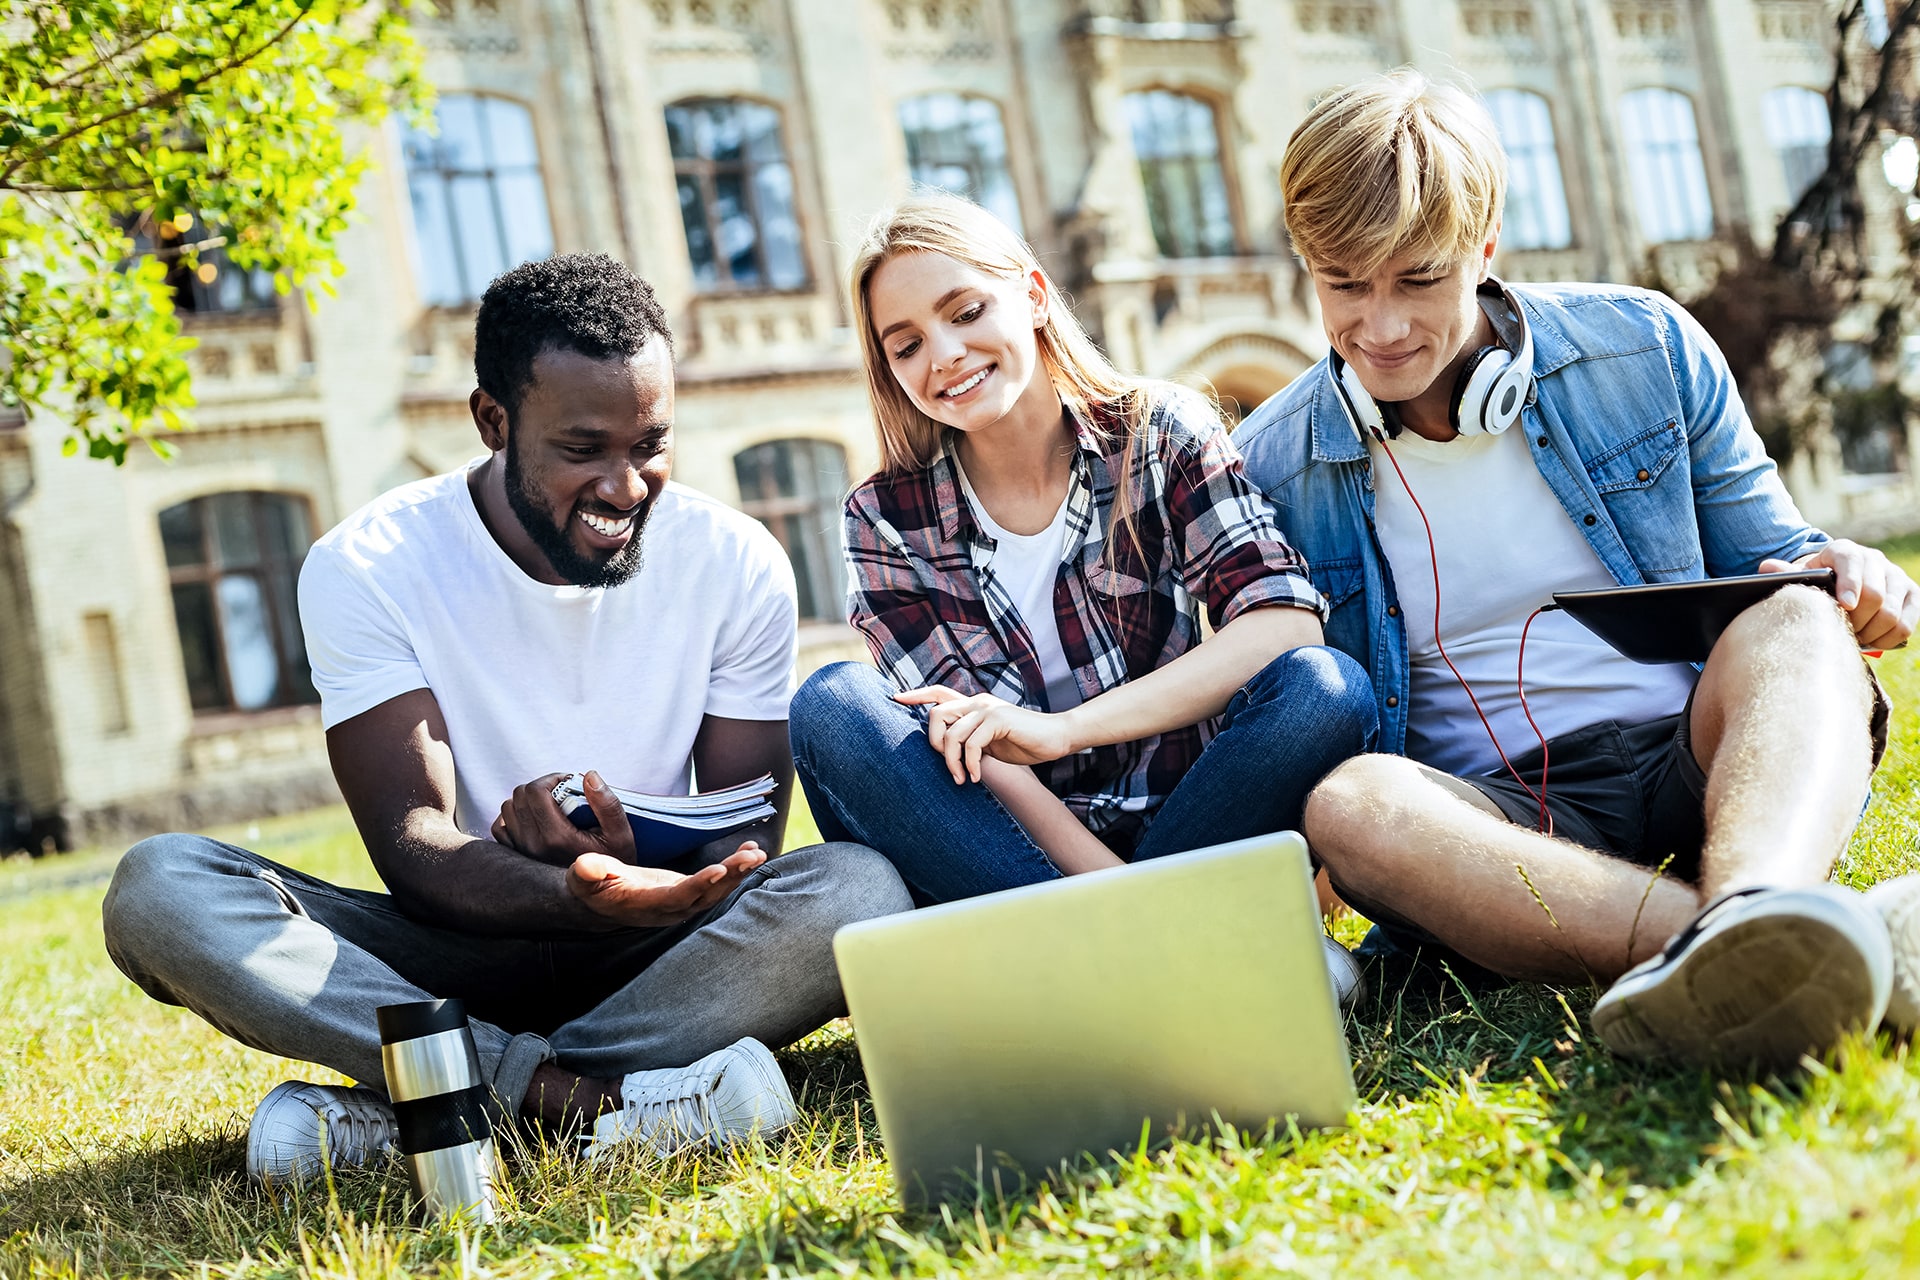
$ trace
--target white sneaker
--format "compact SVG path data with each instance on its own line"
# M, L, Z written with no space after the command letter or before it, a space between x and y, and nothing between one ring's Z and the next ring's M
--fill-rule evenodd
M1757 888L1735 891L1712 902L1656 956L1627 972L1597 1002L1591 1014L1594 1033L1614 1052L1629 1058L1671 1058L1694 1063L1754 1064L1775 1069L1790 1068L1804 1054L1822 1052L1850 1030L1875 1027L1888 1005L1894 965L1886 927L1861 894L1839 886L1824 884L1791 890Z
M663 1157L695 1144L720 1146L755 1133L770 1135L791 1125L798 1117L789 1088L769 1048L751 1038L744 1038L685 1067L637 1071L624 1076L621 1088L623 1109L600 1116L583 1145L588 1159L598 1159L622 1144L636 1143Z
M252 1116L248 1135L247 1168L251 1178L264 1181L302 1180L318 1176L325 1168L363 1165L397 1145L398 1129L391 1107L372 1089L287 1081L275 1087L260 1103Z
M1341 1011L1348 1011L1364 996L1365 980L1360 964L1349 949L1330 936L1322 934L1327 968L1337 1006Z
M1920 1030L1920 875L1908 875L1871 886L1865 894L1865 901L1879 913L1888 930L1892 957L1891 991L1884 1018L1885 1023L1894 1030L1910 1035Z

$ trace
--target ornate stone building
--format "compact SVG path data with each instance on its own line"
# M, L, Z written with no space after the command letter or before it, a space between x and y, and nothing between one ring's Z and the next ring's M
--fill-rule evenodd
M0 426L0 841L12 814L20 835L185 823L306 803L332 794L291 588L310 538L386 487L455 466L478 451L467 414L473 301L493 273L523 258L589 247L619 255L654 283L672 314L681 353L677 477L762 517L790 549L801 585L807 663L859 650L839 616L838 497L876 461L840 281L863 220L917 181L968 190L1030 237L1118 363L1153 374L1211 381L1230 412L1251 407L1305 369L1323 349L1308 287L1284 246L1276 177L1286 137L1313 100L1335 86L1400 63L1468 81L1487 96L1512 154L1514 178L1500 268L1514 279L1632 279L1655 254L1667 278L1685 283L1715 230L1770 224L1824 147L1828 17L1816 0L627 0L443 0L422 33L439 96L436 135L393 124L378 135L338 297L309 312L219 263L177 283L196 336L198 425L170 464L138 454L122 469L61 457L58 421ZM1904 438L1864 459L1801 457L1788 473L1810 515L1839 527L1914 498Z

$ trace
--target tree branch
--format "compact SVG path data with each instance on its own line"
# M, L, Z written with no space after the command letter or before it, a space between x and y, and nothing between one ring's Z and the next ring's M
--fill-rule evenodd
M65 87L81 77L137 49L158 35L165 34L168 29L164 26L140 34L127 40L110 51L99 55L91 61L54 79L41 78L38 83L49 91Z
M73 128L12 161L0 173L0 183L6 183L21 168L45 157L75 138L129 116L172 106L188 94L244 66L285 39L299 23L309 15L310 0L301 0L301 6L296 14L276 32L244 56L230 61L209 74L167 92L128 106L107 116Z

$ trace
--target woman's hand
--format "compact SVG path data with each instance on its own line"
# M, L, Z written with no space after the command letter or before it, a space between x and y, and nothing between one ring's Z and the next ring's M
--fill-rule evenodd
M928 739L932 748L944 756L955 784L981 780L981 760L984 755L1013 764L1030 765L1056 760L1077 750L1064 715L1030 711L990 694L966 696L944 686L934 685L894 695L903 705L928 707Z

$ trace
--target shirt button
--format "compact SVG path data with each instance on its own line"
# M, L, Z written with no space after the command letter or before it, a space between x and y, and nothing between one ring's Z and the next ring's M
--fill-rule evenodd
M1390 605L1387 610L1388 617L1399 617L1399 611L1397 605Z
M1646 482L1650 477L1650 472L1645 469L1641 469L1636 474L1636 479L1641 482Z
M1597 524L1597 517L1592 514L1587 514L1584 518L1584 524L1590 527Z
M1389 695L1386 701L1386 705L1390 708L1397 707L1399 700L1397 695Z
M1536 443L1539 447L1546 448L1549 444L1549 438L1544 434L1537 437Z

